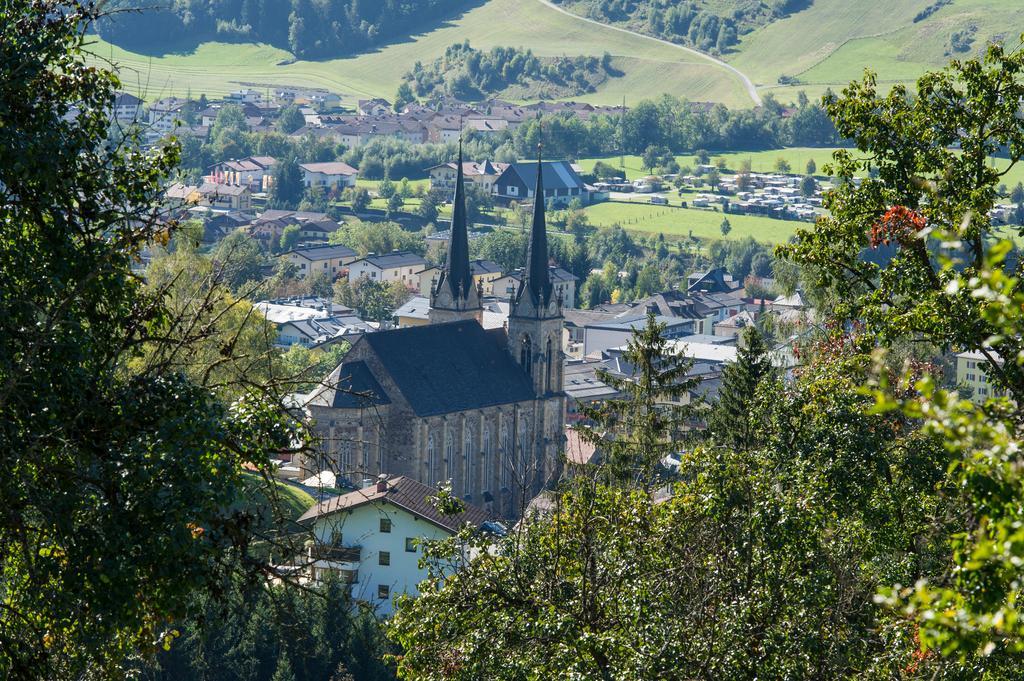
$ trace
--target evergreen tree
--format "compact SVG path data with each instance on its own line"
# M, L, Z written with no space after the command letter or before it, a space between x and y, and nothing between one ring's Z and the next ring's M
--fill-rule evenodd
M708 424L712 437L720 444L745 451L754 446L758 440L752 411L758 386L774 372L768 353L768 348L761 334L754 328L748 327L742 334L736 362L725 367L718 402L712 409Z
M651 312L643 329L636 329L622 356L623 362L633 370L630 376L614 375L605 370L597 370L598 378L617 392L618 397L593 405L582 406L581 413L595 425L580 427L581 436L600 450L606 457L606 473L611 481L651 489L658 481L657 470L662 459L679 449L683 434L695 412L695 403L689 400L690 393L699 383L700 379L687 376L693 362L678 353L665 334L665 325L658 322Z
M727 237L731 230L731 224L727 217L722 219L723 220L720 226L720 230L723 237Z
M270 681L296 681L288 656L283 650L278 659L277 666L273 675Z
M273 175L273 183L270 190L270 203L274 208L294 209L302 199L304 191L304 182L303 175L296 158L294 156L282 160L274 166Z

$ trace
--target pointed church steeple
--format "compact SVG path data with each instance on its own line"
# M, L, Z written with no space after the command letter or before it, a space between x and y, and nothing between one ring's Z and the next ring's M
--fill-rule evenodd
M430 309L428 315L431 322L451 321L471 318L482 319L482 309L478 292L474 284L469 258L468 231L464 181L462 143L460 138L451 230L448 248L447 261L436 284L431 293Z
M546 231L544 186L541 147L538 144L538 154L533 221L527 249L527 262L518 298L525 294L529 296L535 307L547 307L551 301L552 287L548 264L548 251Z

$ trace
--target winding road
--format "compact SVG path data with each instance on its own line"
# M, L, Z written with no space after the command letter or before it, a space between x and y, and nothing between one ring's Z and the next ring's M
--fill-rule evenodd
M677 49L713 63L731 72L740 79L756 106L760 106L762 101L757 89L751 80L742 72L733 66L721 60L694 49L690 48L662 39L640 33L624 28L604 23L572 13L548 0L537 0L542 4L550 8L574 19L590 23L600 27L625 33L638 38L657 42Z

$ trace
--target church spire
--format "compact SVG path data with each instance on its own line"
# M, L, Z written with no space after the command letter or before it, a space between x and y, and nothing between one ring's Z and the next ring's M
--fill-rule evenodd
M432 289L431 296L429 317L432 321L450 321L455 319L474 318L480 319L482 314L478 291L474 286L469 256L467 215L465 195L462 144L460 138L455 193L453 200L453 212L448 249L447 261L436 284Z
M548 251L546 231L544 190L542 164L541 145L538 145L538 154L533 222L527 252L527 265L523 280L523 290L528 292L535 306L547 306L551 299L552 289L548 265Z
M455 193L453 201L453 214L446 267L441 277L440 286L447 285L454 300L466 299L473 286L473 282L469 259L467 216L465 196L463 163L462 142L460 138Z

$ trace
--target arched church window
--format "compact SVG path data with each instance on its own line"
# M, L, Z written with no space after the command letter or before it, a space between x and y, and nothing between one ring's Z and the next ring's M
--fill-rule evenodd
M437 455L434 436L431 432L428 437L427 454L427 480L429 484L436 485L437 481L437 466L436 455Z
M519 460L517 464L518 471L521 481L525 485L529 479L530 473L530 454L533 440L531 431L529 418L524 416L520 422L519 441L520 447Z
M507 423L503 423L501 427L501 435L502 447L500 467L501 487L507 490L510 486L510 475L513 458L512 439L512 435Z
M520 363L521 365L527 373L532 375L532 350L530 338L528 336L524 336L522 340L521 349L521 356Z
M550 338L546 342L545 365L546 369L545 390L550 392L552 388L553 361L552 350L552 342Z
M485 426L483 432L483 478L481 488L484 491L491 491L494 479L494 450L489 426Z
M454 432L449 428L446 432L445 466L445 472L444 479L450 481L453 479L453 474L454 460L455 456L454 451L455 441Z
M472 427L467 424L464 430L462 479L462 493L464 497L472 494L472 483L476 474L475 466L477 457L474 455L473 432Z

